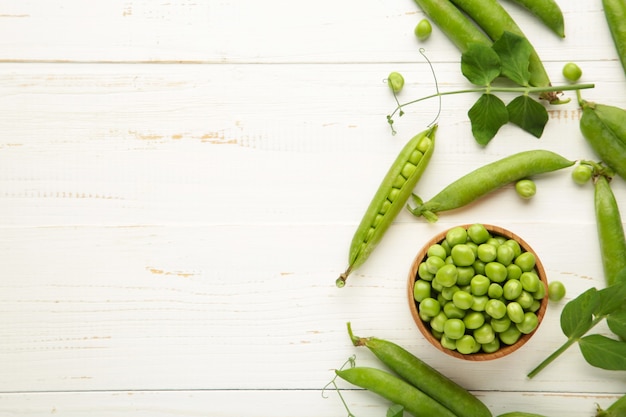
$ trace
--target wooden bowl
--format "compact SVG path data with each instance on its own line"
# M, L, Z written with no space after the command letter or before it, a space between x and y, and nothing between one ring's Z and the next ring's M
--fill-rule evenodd
M419 302L415 301L413 292L414 284L418 275L418 268L421 262L425 260L428 248L435 243L441 243L444 239L449 229L439 233L429 240L420 251L416 255L411 266L408 278L408 296L410 311L415 322L420 331L427 340L437 348L448 355L465 360L478 361L492 360L506 356L514 352L527 343L539 327L541 323L548 305L548 284L546 274L543 266L539 258L536 253L528 243L512 232L501 227L487 224L483 224L488 231L494 236L498 235L510 239L516 240L519 244L523 252L530 252L534 255L536 264L535 269L545 289L545 295L540 302L540 307L535 313L538 319L538 326L530 333L521 335L517 342L511 345L501 344L501 346L497 351L490 353L482 352L465 354L443 347L440 342L432 333L429 325L420 318L418 311ZM472 224L466 224L460 226L466 229Z

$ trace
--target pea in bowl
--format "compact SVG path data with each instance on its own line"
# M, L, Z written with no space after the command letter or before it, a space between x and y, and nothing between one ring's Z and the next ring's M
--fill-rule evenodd
M419 330L429 342L448 355L466 360L480 361L496 359L514 352L527 342L536 331L542 320L548 304L548 283L543 265L534 250L519 236L501 227L484 224L468 224L451 228L436 235L418 252L411 266L408 279L408 297L411 314Z

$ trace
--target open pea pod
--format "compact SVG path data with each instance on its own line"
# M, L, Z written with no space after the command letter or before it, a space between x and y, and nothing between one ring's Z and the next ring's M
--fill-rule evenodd
M350 246L348 267L335 282L338 287L343 287L350 273L363 264L374 250L393 221L400 211L404 207L428 164L434 151L437 124L419 133L407 142L387 172L365 213L354 235Z

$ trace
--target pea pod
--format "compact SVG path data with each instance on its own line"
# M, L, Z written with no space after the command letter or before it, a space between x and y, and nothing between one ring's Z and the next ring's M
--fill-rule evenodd
M589 102L582 100L581 105L583 110L579 126L583 135L593 150L602 160L605 164L615 171L617 175L626 180L626 135L626 110L612 106Z
M348 331L354 346L365 346L390 369L402 378L429 396L460 417L492 417L491 412L480 400L468 391L433 368L400 346L392 342L372 337L362 338L354 336L348 322Z
M624 395L619 398L605 410L602 410L599 406L597 412L596 417L621 417L626 416L626 395Z
M444 33L455 45L461 52L465 52L472 43L480 43L491 47L492 42L476 25L453 4L448 0L415 0L415 2L422 10Z
M416 216L423 216L430 222L435 222L439 219L435 213L460 208L495 190L508 184L533 175L559 170L573 165L574 161L569 160L553 152L545 150L531 150L514 154L483 166L469 173L450 184L427 202L423 202L421 198L414 194L413 199L416 207L409 207L409 211Z
M608 179L603 174L595 178L594 184L594 202L598 236L600 244L601 255L605 279L607 286L613 285L619 272L626 267L626 240L620 213L619 208Z
M419 179L428 165L435 147L435 136L437 124L416 135L405 145L388 171L368 207L353 237L349 252L349 263L347 269L336 281L337 287L343 287L350 273L364 263L381 240L384 234L400 211L405 205Z
M451 1L471 17L485 32L493 41L499 39L505 31L524 37L525 35L511 16L502 6L497 0L453 0ZM530 79L530 85L538 87L546 87L551 85L550 79L544 66L533 46L530 57L529 70L531 74Z
M603 0L602 2L605 16L621 63L625 73L626 73L626 0Z
M560 37L565 37L564 24L564 19L562 11L555 0L512 0L521 5L542 21L546 27L547 27Z
M396 404L402 405L405 411L416 417L458 417L453 413L442 405L412 385L388 372L379 369L367 367L355 367L342 370L336 370L336 375L354 385L358 386L374 393Z

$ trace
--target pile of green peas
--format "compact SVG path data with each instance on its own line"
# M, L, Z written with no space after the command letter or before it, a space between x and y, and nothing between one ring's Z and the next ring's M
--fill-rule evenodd
M538 276L534 253L524 250L516 240L493 234L483 224L474 224L467 227L458 226L450 229L442 241L429 246L425 257L418 266L413 292L419 316L443 347L464 354L483 353L494 353L505 345L513 345L525 334L533 332L539 324L537 313L547 292L545 284Z

